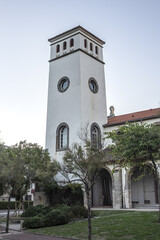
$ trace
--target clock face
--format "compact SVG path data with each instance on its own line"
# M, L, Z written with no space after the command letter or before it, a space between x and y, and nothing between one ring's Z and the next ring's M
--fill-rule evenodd
M60 79L57 86L59 92L65 92L68 88L70 83L69 78L65 77L64 77Z
M98 86L97 82L94 78L90 78L88 82L90 90L94 93L97 93L98 91Z

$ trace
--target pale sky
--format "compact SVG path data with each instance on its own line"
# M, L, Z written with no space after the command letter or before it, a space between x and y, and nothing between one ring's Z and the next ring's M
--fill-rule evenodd
M58 0L0 0L0 136L7 145L12 145L22 140L25 140L45 146L46 115L47 111L47 96L50 47L47 39L79 25L85 28L92 33L106 42L104 49L104 55L106 82L107 100L107 107L109 115L109 106L114 105L116 115L160 107L160 0Z

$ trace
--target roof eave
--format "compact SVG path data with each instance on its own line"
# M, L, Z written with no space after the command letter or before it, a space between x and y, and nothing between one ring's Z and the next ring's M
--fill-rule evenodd
M96 40L97 41L102 45L106 43L105 42L99 38L97 37L93 34L84 28L79 25L79 26L73 28L62 33L57 35L54 37L48 39L48 40L51 44L52 42L57 40L68 35L69 34L71 34L79 30L79 31L83 31L81 32L85 33Z
M108 123L103 125L104 128L118 125L122 125L126 123L141 122L141 121L153 119L160 118L160 116L158 115L154 116L147 117L136 119L125 121L114 123L108 124Z

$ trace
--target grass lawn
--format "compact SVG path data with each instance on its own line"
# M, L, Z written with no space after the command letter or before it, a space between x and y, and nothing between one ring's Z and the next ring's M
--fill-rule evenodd
M105 210L103 211L95 211L97 217L92 220L92 240L125 240L127 239L132 240L160 240L160 223L158 223L158 212L143 212L121 211ZM39 233L49 235L67 237L80 239L87 240L87 220L82 220L84 221L75 222L64 225L57 226L45 228L30 230L30 232Z

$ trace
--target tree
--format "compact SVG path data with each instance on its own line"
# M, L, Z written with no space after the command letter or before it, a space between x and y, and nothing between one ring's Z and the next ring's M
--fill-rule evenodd
M20 200L20 204L23 205L23 197L27 192L30 187L31 183L38 183L42 185L50 178L56 173L53 165L51 162L49 154L47 150L43 148L36 144L28 143L24 141L10 147L1 147L0 152L0 166L1 164L0 176L2 187L3 192L7 192L9 196L8 201L8 207L10 200L10 196L13 195ZM8 225L5 230L8 231Z
M160 205L160 170L159 172L160 164L160 126L152 124L148 125L145 124L141 125L137 123L130 124L126 124L121 126L117 129L111 132L105 133L107 138L111 139L114 144L110 145L111 152L114 158L114 164L124 168L129 167L127 168L136 167L147 171L143 171L143 175L147 173L149 169L154 174L158 187L158 193L159 207ZM151 168L144 167L149 165ZM160 220L160 213L159 215L159 222Z
M59 165L61 166L59 170L61 173L69 182L74 181L79 181L83 183L85 191L87 198L88 220L88 239L91 240L91 193L93 185L98 174L100 170L104 167L105 163L104 157L104 153L102 149L98 149L95 145L94 146L88 138L86 132L83 138L81 134L81 143L74 143L71 148L66 151L63 158L63 163Z

